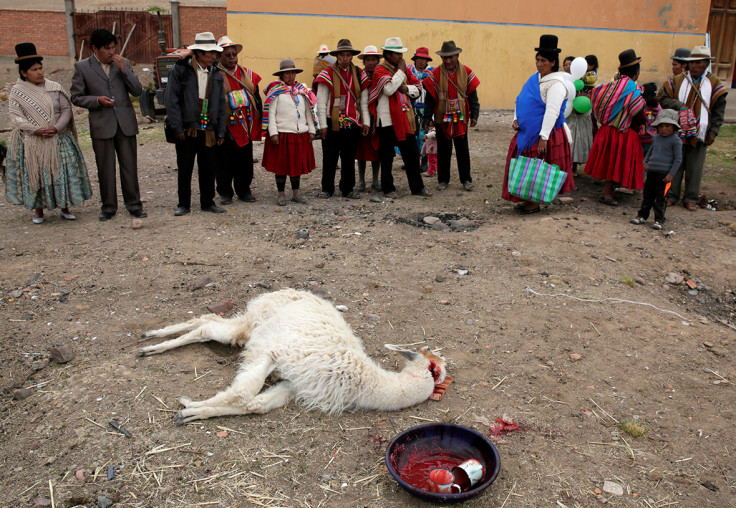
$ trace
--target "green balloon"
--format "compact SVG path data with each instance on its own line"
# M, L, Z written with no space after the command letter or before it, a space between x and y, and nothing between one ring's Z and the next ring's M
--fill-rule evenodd
M592 105L590 99L584 96L578 96L573 101L573 107L575 111L581 114L584 114L588 112L592 109Z
M574 84L576 91L580 91L584 88L584 84L582 80L579 79L574 81Z

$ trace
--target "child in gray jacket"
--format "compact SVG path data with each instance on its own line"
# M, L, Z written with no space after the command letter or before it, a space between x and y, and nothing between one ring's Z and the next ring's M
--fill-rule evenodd
M652 144L644 159L644 166L648 173L644 186L642 206L636 217L629 222L636 224L645 223L649 216L650 210L654 208L655 221L651 228L661 230L665 220L665 198L666 188L679 168L682 160L682 142L675 132L680 128L677 111L669 109L663 109L658 114L652 126L657 128L657 133L654 137Z

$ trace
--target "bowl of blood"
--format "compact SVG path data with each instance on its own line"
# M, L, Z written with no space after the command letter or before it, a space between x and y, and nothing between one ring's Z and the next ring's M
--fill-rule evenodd
M459 425L437 423L412 427L397 435L390 443L386 451L385 462L389 472L400 485L411 494L424 500L442 503L462 502L479 494L495 480L500 470L500 458L496 447L482 434L472 429ZM450 470L473 458L483 465L483 476L473 485L462 485L462 490L458 493L434 493L430 474L435 468Z

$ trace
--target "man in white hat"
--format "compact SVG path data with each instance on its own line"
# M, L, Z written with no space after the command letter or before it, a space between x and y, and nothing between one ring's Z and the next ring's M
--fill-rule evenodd
M223 51L210 31L196 34L195 43L187 48L192 51L192 56L179 60L170 72L165 97L168 123L176 138L175 144L178 170L178 205L173 215L180 216L189 214L191 205L191 182L195 156L197 160L201 210L222 214L225 210L214 203L215 191L215 170L217 162L216 146L224 142L226 130L226 108L222 74L214 64L217 57Z
M336 62L335 57L331 55L327 45L322 43L319 48L313 64L313 78L316 78L320 72Z
M339 158L341 171L339 185L339 190L344 198L357 198L358 194L354 192L355 180L355 161L358 144L362 134L368 134L370 119L368 112L368 88L370 83L366 74L352 63L353 56L360 54L359 50L353 48L349 39L340 39L336 49L329 53L337 58L336 63L321 71L314 82L317 87L317 108L323 152L323 165L320 198L330 198L335 192L335 175Z
M262 137L262 103L258 87L261 77L250 69L239 65L238 55L242 50L242 45L234 43L228 36L223 36L217 43L222 49L218 68L225 75L223 80L227 112L227 133L220 151L222 163L218 165L216 173L217 191L222 205L231 204L235 193L241 201L256 202L250 188L253 177L253 141L260 141Z
M418 120L415 116L411 101L420 95L419 82L407 69L403 56L407 51L399 37L389 37L381 48L383 52L384 62L376 66L373 76L369 99L369 111L375 118L380 141L379 151L381 162L381 189L387 197L393 198L397 197L392 174L392 166L394 155L394 146L398 146L401 152L411 193L427 197L431 196L431 192L425 187L421 175L416 137Z
M683 159L679 169L675 175L667 197L667 206L675 204L680 198L683 174L685 178L685 189L682 198L684 207L690 211L696 211L707 148L714 142L725 117L727 91L718 78L706 71L711 61L710 49L706 46L696 46L688 59L688 71L676 76L664 83L664 91L660 103L663 108L678 110L685 108L691 110L698 123L689 133L686 129L683 141Z

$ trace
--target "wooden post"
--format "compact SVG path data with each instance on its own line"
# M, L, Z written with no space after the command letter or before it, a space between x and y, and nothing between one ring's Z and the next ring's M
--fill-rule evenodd
M173 43L171 47L175 48L179 47L181 43L180 38L180 27L179 8L180 0L170 0L171 8L172 21Z
M66 23L68 44L69 58L72 63L76 60L76 45L74 29L75 0L64 0L65 6Z

